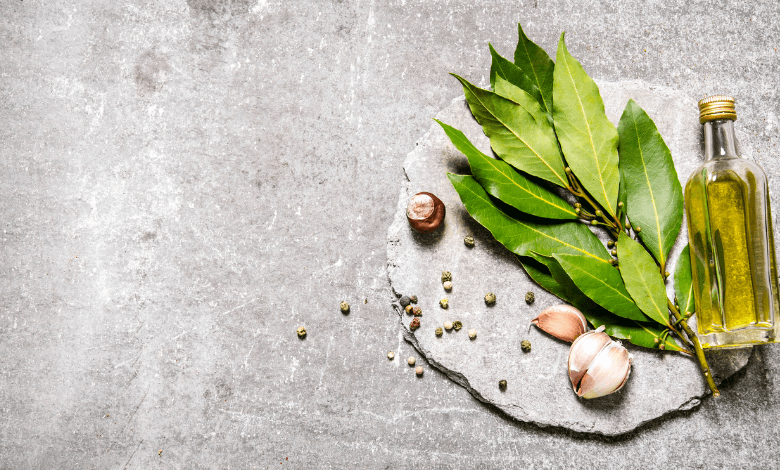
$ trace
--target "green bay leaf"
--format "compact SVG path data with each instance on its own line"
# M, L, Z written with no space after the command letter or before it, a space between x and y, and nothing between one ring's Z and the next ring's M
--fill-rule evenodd
M563 286L558 283L552 275L546 265L538 261L532 257L524 256L516 256L530 278L545 290L565 301L568 299L567 294Z
M657 348L656 338L660 344L663 336L664 328L657 325L620 318L602 308L585 295L574 283L557 261L552 257L546 257L531 252L532 257L547 268L560 290L564 293L565 297L552 293L579 309L593 327L605 326L605 331L608 335L628 341L638 346L652 349ZM667 350L683 351L683 349L671 338L667 336L663 341Z
M690 250L689 245L686 245L679 255L675 269L674 276L673 275L675 292L679 306L679 310L682 314L695 312L692 278L692 274L690 254Z
M545 105L540 89L534 84L524 71L519 68L519 67L496 52L492 45L489 45L492 58L490 77L491 88L496 91L496 79L501 78L529 94L540 106L544 107ZM549 114L551 113L544 108L545 113Z
M640 321L649 321L632 299L626 288L619 272L614 266L604 261L577 255L555 254L554 257L579 289L592 300L613 314L623 318Z
M642 228L638 235L664 271L667 261L668 253L678 236L682 221L683 200L682 191L670 152L653 121L642 108L633 101L629 99L618 126L619 142L619 166L624 189L627 214L632 226Z
M553 82L554 64L547 53L540 47L528 38L524 32L521 25L518 23L518 32L519 40L514 55L514 62L526 75L530 80L540 91L543 100L545 112L551 115L553 110Z
M467 157L474 176L483 188L491 195L521 211L541 218L578 220L578 216L570 204L553 192L531 180L505 162L488 156L475 147L462 132L440 121L435 120L440 124L455 147Z
M651 319L663 325L669 325L669 321L666 292L663 279L653 258L639 243L632 239L623 232L620 232L618 240L617 252L620 265L620 272L627 290L641 311Z
M477 222L490 231L494 238L515 254L526 257L531 251L546 255L554 253L566 253L584 255L608 261L610 257L605 247L585 225L579 222L545 223L528 220L519 220L511 217L498 208L473 176L448 173L447 175L460 197L467 211Z
M558 46L556 65L554 71L553 98L553 115L557 136L567 163L584 187L606 212L614 215L616 211L619 182L618 157L618 135L615 128L605 115L603 102L597 85L586 73L580 63L569 54L562 33Z
M608 315L590 312L585 318L596 327L603 325L605 326L605 332L610 336L617 338L626 340L633 344L643 347L653 349L657 349L663 338L663 342L665 346L665 350L676 351L685 351L685 349L679 346L675 341L671 335L663 335L665 328L659 326L654 324L650 324L633 321L616 321Z
M453 75L462 83L467 101L473 115L491 141L492 148L500 158L519 170L562 187L568 187L568 181L565 175L563 162L553 129L547 119L537 118L521 105L490 91L480 89L459 76Z

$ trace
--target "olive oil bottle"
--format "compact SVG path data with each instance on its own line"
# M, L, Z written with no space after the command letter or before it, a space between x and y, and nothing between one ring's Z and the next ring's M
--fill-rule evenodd
M703 348L718 348L741 347L764 343L776 342L780 336L780 302L778 298L778 283L767 177L757 164L739 157L734 134L736 115L734 98L726 96L712 96L699 101L700 121L704 127L705 163L690 176L685 189L685 201L688 224L693 289L699 337Z

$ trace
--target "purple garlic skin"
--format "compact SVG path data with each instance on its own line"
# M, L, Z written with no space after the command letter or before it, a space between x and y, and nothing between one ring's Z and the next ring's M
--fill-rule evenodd
M587 323L583 314L577 309L571 305L564 304L550 307L542 311L531 323L547 333L561 340L571 343L578 337L587 331Z
M632 360L627 350L618 342L613 340L603 332L603 326L596 330L583 334L576 339L571 347L568 362L569 375L573 389L578 396L588 399L604 396L620 390L625 384L629 376Z

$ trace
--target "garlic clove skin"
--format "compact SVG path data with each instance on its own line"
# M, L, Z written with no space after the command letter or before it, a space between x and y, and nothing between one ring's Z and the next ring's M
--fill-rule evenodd
M564 304L550 307L542 311L531 323L547 333L561 340L568 342L572 342L581 335L587 331L587 322L583 314L573 306Z
M625 385L630 374L632 359L629 353L619 342L611 340L608 335L602 332L603 326L596 331L581 336L571 347L569 359L569 375L574 390L577 395L587 399L595 398L607 395L619 390Z
M630 373L631 360L627 350L617 342L613 342L603 349L588 369L586 373L581 380L578 395L586 399L595 398L610 394L620 389L626 382Z
M568 363L569 377L576 393L582 379L589 367L602 349L613 340L605 333L603 333L603 326L598 329L581 335L571 345Z

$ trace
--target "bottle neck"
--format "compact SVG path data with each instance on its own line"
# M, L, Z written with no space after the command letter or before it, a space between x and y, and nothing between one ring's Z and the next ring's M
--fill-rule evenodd
M734 121L727 119L721 119L705 122L704 126L705 154L705 160L729 158L739 158L736 148L736 141L734 133Z

